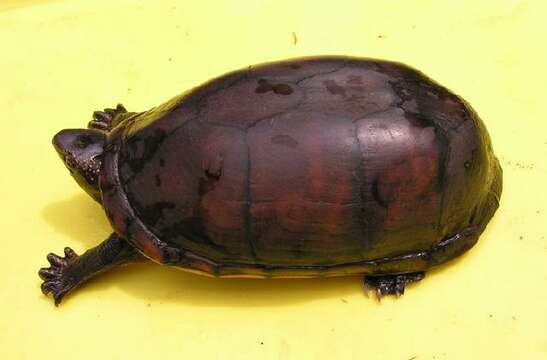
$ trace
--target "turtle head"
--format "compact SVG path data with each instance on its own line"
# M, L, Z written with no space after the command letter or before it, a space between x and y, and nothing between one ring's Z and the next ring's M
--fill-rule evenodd
M64 129L55 135L52 142L56 150L71 174L78 184L92 197L97 201L101 203L101 198L98 181L101 167L104 149L106 142L106 135L101 131L93 129Z

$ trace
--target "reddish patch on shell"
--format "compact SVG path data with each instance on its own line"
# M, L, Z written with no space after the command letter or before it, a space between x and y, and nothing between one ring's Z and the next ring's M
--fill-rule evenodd
M357 189L353 180L354 172L359 163L357 159L358 153L353 124L345 118L336 119L322 113L300 112L293 112L275 117L271 123L267 121L259 124L251 129L248 136L251 159L250 160L251 229L258 256L278 251L291 252L300 256L313 257L314 251L324 248L333 248L332 256L336 256L336 250L347 251L348 247L355 247L355 258L359 258L362 241L355 235L360 232L359 205L356 198ZM298 143L298 147L280 146L268 140L287 133ZM332 131L321 131L328 126ZM344 244L339 243L344 238Z

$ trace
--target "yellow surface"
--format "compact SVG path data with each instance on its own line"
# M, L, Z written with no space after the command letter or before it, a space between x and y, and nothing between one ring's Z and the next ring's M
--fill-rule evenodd
M0 284L0 359L527 359L547 359L547 194L547 107L545 98L547 79L545 1L278 1L62 1L1 0L0 5L0 98L2 143L0 186L2 236ZM92 111L122 102L131 110L144 110L223 72L262 61L312 54L343 54L393 59L411 64L468 99L486 122L504 170L504 190L501 207L476 247L462 258L430 273L419 285L411 286L403 298L378 302L364 297L359 279L297 280L223 280L206 278L155 265L141 265L115 270L87 284L57 308L39 292L38 268L46 265L45 254L71 245L79 253L103 240L111 232L102 210L77 187L51 147L50 138L60 129L86 126Z

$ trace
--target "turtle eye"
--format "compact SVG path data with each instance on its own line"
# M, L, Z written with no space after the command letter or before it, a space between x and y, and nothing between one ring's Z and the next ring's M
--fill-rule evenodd
M83 149L90 145L92 142L92 138L88 135L80 135L75 139L74 143L78 148Z

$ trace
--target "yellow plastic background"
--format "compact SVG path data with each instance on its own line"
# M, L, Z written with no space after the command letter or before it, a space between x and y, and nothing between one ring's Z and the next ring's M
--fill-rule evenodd
M0 5L0 118L1 129L0 215L0 359L503 359L547 359L547 288L546 191L547 108L546 1L423 1L194 1L1 0ZM182 91L229 70L269 60L313 54L344 54L392 59L413 65L469 100L485 121L504 170L504 190L501 207L476 247L460 259L429 273L419 285L411 286L403 298L383 300L381 304L364 296L358 279L298 280L223 280L206 278L153 264L120 268L90 282L57 308L40 293L37 273L49 251L60 253L65 245L81 252L103 240L111 232L102 210L76 186L49 143L59 129L85 126L93 110L123 102L130 110L145 110Z

